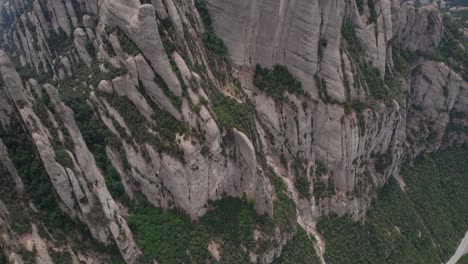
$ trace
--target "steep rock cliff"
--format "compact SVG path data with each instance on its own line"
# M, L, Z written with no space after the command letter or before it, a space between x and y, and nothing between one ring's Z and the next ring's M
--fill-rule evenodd
M126 263L139 263L144 255L127 223L127 199L134 203L143 198L156 207L181 210L195 221L207 213L210 202L230 196L254 201L256 213L274 218L283 193L294 201L297 214L292 218L317 240L316 249L320 256L324 249L320 236L315 230L315 224L320 217L333 213L352 216L356 220L363 219L378 189L394 176L404 185L398 173L405 158L436 150L449 144L466 142L467 136L468 88L463 67L456 67L436 56L444 34L443 19L435 3L420 7L397 0L337 1L305 0L289 1L249 0L163 1L12 0L1 4L2 30L0 67L3 83L0 92L0 123L5 131L15 126L25 131L52 187L61 212L84 224L95 240L107 245L116 245ZM296 233L277 224L278 235L256 234L256 246L245 250L253 262L269 263L281 255L282 249ZM0 142L0 164L15 186L15 192L22 193L21 170L10 158L14 150ZM20 264L19 247L14 235L4 240L3 250ZM70 248L71 256L88 261L91 254ZM38 259L47 259L47 250L38 242ZM259 252L262 236L264 240L275 240L274 244ZM273 174L278 175L288 190L279 191ZM4 209L1 219L7 224L8 209ZM6 224L2 226L2 234L12 233ZM41 237L33 227L30 234ZM42 222L32 219L33 226Z

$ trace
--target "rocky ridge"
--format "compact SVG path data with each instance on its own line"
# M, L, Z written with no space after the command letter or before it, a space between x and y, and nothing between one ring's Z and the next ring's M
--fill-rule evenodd
M436 4L429 4L419 8L399 0L335 1L306 0L288 1L208 0L204 1L74 0L18 0L4 2L0 7L4 52L0 52L0 72L4 80L0 93L0 123L5 130L17 121L28 136L52 185L62 212L86 226L94 239L106 245L115 244L126 263L140 263L142 251L126 221L127 214L122 196L118 196L109 185L108 170L115 171L124 193L133 202L143 197L154 206L169 209L179 208L195 221L207 212L209 201L244 195L254 202L257 214L275 216L275 202L278 198L269 170L281 176L296 207L295 220L318 241L316 248L319 255L325 250L314 227L317 220L326 214L350 215L356 220L364 218L377 189L386 183L389 177L395 177L404 185L398 173L405 158L436 150L448 144L466 142L466 115L468 111L468 85L461 71L433 58L444 35L443 19ZM8 206L0 206L3 249L11 263L22 263L17 235L8 225ZM284 65L288 76L300 82L300 92L280 91L280 95L271 92L272 83L263 84L262 72L284 73L278 65ZM0 166L13 183L17 194L23 193L24 185L7 147L0 141ZM292 235L280 228L280 234L274 239L278 244L260 255L252 249L255 262L270 263L278 256ZM103 142L92 143L83 126L91 117L99 126ZM47 260L47 248L37 246L38 259ZM73 256L90 261L90 253L71 251ZM412 61L406 61L405 53L414 55Z

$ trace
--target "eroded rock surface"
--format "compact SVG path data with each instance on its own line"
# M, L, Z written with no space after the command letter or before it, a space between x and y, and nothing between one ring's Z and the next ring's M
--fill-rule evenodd
M180 210L196 221L210 209L210 202L230 196L252 201L258 214L274 217L278 194L270 171L274 171L286 185L286 195L294 201L297 214L294 218L312 236L319 238L316 247L319 254L323 253L324 245L315 229L317 220L328 214L349 215L356 220L363 219L377 191L391 177L397 178L404 158L435 151L450 144L463 144L467 141L468 87L462 67L455 69L434 56L444 34L443 19L436 4L429 4L416 8L410 1L388 0L363 1L315 0L278 1L268 0L208 0L204 1L140 0L11 0L0 3L2 30L0 60L0 131L15 125L25 130L52 186L62 212L85 225L94 239L106 245L115 244L126 263L141 263L142 252L127 223L128 209L121 203L123 194L133 203L144 198L155 207ZM278 65L286 66L288 76L301 82L299 92L272 91L272 79L266 87L257 87L258 66L271 69ZM10 229L7 206L0 202L0 231L10 263L22 263L16 236ZM0 137L0 171L8 174L18 195L22 195L27 187L9 149ZM248 252L252 262L271 263L294 236L295 232L283 232L278 226L274 236L275 244L258 255L254 250ZM38 262L49 263L52 259L50 242L40 234L41 223L33 221L29 235L36 245ZM66 248L74 261L100 262L102 255ZM401 67L401 51L411 53L415 59ZM206 246L215 257L220 258L216 241ZM120 196L114 192L115 183L123 186ZM117 178L110 179L109 167L113 169Z

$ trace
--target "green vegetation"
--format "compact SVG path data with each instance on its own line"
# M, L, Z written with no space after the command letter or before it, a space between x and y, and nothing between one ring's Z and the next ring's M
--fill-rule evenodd
M453 17L454 17L466 26L468 25L467 23L468 19L468 10L464 9L465 10L454 10L450 12Z
M377 21L377 14L375 8L374 0L368 0L367 3L368 3L368 7L370 12L369 23L373 23Z
M88 41L85 45L85 48L89 55L93 57L94 55L95 57L96 50L92 42Z
M468 6L468 3L464 0L449 0L445 3L447 3L448 7L453 7L458 6L463 7Z
M253 82L255 86L266 93L272 97L276 100L282 102L286 102L287 98L284 94L285 90L290 93L299 95L304 93L301 82L294 77L289 71L286 66L281 65L277 65L273 66L273 69L263 68L257 64L255 70L254 78Z
M71 243L73 249L87 251L91 250L104 253L104 256L111 256L109 260L114 261L111 263L122 263L120 255L114 246L107 247L93 241L91 235L86 228L81 223L73 221L68 215L62 213L58 203L60 199L56 194L54 188L33 144L28 133L19 121L15 119L8 128L4 129L0 128L0 137L7 148L10 156L12 159L25 186L25 192L24 196L19 198L13 191L14 186L7 174L3 172L0 165L0 175L5 176L0 178L0 198L6 205L10 213L9 218L14 230L20 234L30 231L31 223L36 223L39 229L40 235L44 238L50 239L56 245L60 247L67 243ZM69 256L67 252L61 253L52 253L52 258L60 263L67 263ZM34 255L24 250L21 255L28 258L22 258L28 263L34 262ZM92 119L93 117L87 113L83 113L82 119ZM31 201L38 210L32 210L28 205ZM74 232L78 232L83 235L77 239ZM87 135L94 139L96 135ZM97 161L99 162L99 156L95 155ZM47 105L47 98L44 103Z
M50 253L51 258L54 263L69 264L73 264L70 252L66 251L65 252L55 251L51 250Z
M375 161L376 159L375 166L376 172L383 174L392 163L392 156L390 148L386 153L380 154L375 156Z
M411 69L411 67L406 58L405 60L405 56L408 57L408 55L404 55L404 51L402 50L398 47L394 45L393 47L393 51L392 56L393 54L393 59L394 69L399 73L404 76L409 76Z
M63 144L60 140L54 139L53 139L51 143L55 153L55 158L58 163L67 168L74 168L72 160Z
M390 76L390 73L386 74L385 79L386 80L382 80L381 73L378 69L367 64L362 64L362 75L366 83L371 97L378 100L382 100L388 102L393 98L395 98L398 94L394 93L400 89L400 84L398 80Z
M323 102L328 103L334 103L335 101L328 95L327 84L324 78L320 78L318 74L317 73L314 75L314 79L316 83L318 89L319 95Z
M151 263L153 258L157 258L159 264L176 262L180 263L188 261L189 257L185 251L189 247L190 237L190 223L187 218L182 215L171 211L163 214L162 210L153 208L149 205L134 205L132 208L132 215L128 217L128 222L130 227L136 236L138 243L141 248L148 263Z
M314 197L318 198L325 197L329 197L335 194L335 187L333 179L329 176L328 181L325 182L321 179L314 179L313 190Z
M294 180L295 187L299 193L300 198L306 198L307 200L310 196L310 184L307 175L306 170L303 166L300 161L296 160L293 165L293 168L295 176L295 182Z
M307 200L310 196L310 192L309 190L310 188L310 184L307 178L302 176L298 176L300 177L296 177L295 180L294 184L301 198L306 198Z
M225 45L222 39L217 36L214 32L213 26L212 24L212 20L206 5L205 0L196 0L195 5L206 28L206 32L202 34L202 39L204 44L209 51L213 54L223 59L227 54L227 50Z
M89 67L83 64L78 65L76 69L74 74L74 78L65 79L60 81L54 82L50 82L60 89L60 97L69 97L69 95L76 96L81 96L83 92L83 89L76 89L76 91L72 88L81 87L83 82L86 82L94 87L98 87L99 83L103 80L111 80L117 77L124 75L129 71L124 67L116 68L111 65L107 63L103 63L108 72L102 72L99 67L100 63L98 60L93 60Z
M111 105L117 109L124 119L134 139L141 143L150 143L155 146L158 151L165 152L173 156L183 160L183 152L180 148L176 140L176 135L188 135L188 129L187 125L177 120L167 112L156 105L149 97L143 89L140 89L143 94L147 99L147 101L152 107L155 112L153 117L156 123L152 123L146 120L144 116L140 113L138 109L128 98L115 95L99 94L108 100ZM149 129L157 132L157 135L150 132ZM122 135L122 137L127 138L126 134Z
M255 124L253 114L253 110L251 106L247 103L240 103L235 99L228 96L225 96L218 91L213 89L211 97L213 107L216 117L216 119L221 127L230 128L235 128L249 136L254 135L255 131Z
M112 45L107 38L103 36L102 38L102 42L104 46L105 49L110 56L113 57L117 55L115 52L115 51Z
M58 35L54 30L49 31L50 35L50 36L47 41L50 49L54 50L61 54L62 54L73 49L74 45L74 38L72 33L69 37L66 33L60 26Z
M158 84L161 88L166 96L168 96L172 103L176 108L180 109L182 102L181 98L177 97L169 88L165 81L156 73L155 74L154 82Z
M111 146L120 150L120 144L116 138L105 126L87 102L87 94L76 88L81 86L81 82L85 80L90 81L92 85L96 87L101 79L112 79L118 76L125 74L127 70L114 68L108 64L109 73L103 73L99 70L97 61L93 61L91 68L80 64L76 73L78 78L74 80L66 80L59 82L57 86L60 92L60 96L63 103L72 109L74 113L74 119L89 149L95 158L96 164L101 171L106 181L106 185L114 199L119 199L125 197L125 192L119 175L108 159L105 149L106 146Z
M462 256L457 263L458 264L468 264L468 254L467 254L463 256Z
M154 102L149 96L141 85L138 88L152 108L155 113L153 117L156 123L152 128L158 132L160 140L166 144L174 144L175 140L176 134L183 135L189 135L191 131L189 131L188 125L176 119L170 114L166 111L158 106ZM175 146L169 146L169 153L171 153L170 149L174 150ZM164 147L161 148L164 149Z
M273 169L269 167L267 173L274 186L276 194L276 198L273 202L274 206L274 213L273 218L275 223L287 232L293 232L296 226L296 210L294 202L289 198L287 188L284 182L279 176L274 173Z
M353 23L348 19L344 23L341 30L342 35L346 41L347 48L350 53L351 53L353 57L358 57L361 53L363 49L362 45L357 36Z
M158 263L205 263L213 260L207 249L209 242L213 241L220 245L220 252L223 259L221 263L248 263L247 253L242 251L241 244L252 250L259 246L253 239L253 229L257 228L264 231L273 232L271 225L265 224L270 221L267 217L257 216L252 205L245 200L227 198L220 201L213 202L210 206L212 210L202 217L197 224L191 223L187 216L174 211L164 212L160 209L156 209L142 202L135 204L130 207L132 214L128 219L129 226L133 231L148 263L152 263L152 258L157 258Z
M358 119L360 114L361 116L363 112L367 107L368 106L364 103L357 100L349 100L344 103L344 110L346 115L348 115L352 113L353 110L358 116Z
M174 211L164 212L160 209L154 208L144 200L129 205L130 213L128 221L130 227L136 236L138 243L143 251L146 261L151 263L153 258L157 258L159 263L201 263L214 262L213 258L207 249L209 243L214 242L219 246L219 251L222 259L220 263L249 263L248 252L243 251L242 246L260 254L277 244L274 240L275 229L279 228L283 233L296 233L296 211L293 201L288 197L286 187L282 180L269 167L267 174L275 186L276 196L274 203L274 218L256 215L253 202L249 201L245 194L242 199L232 198L225 198L221 200L209 203L208 212L195 223L191 222L187 216L180 212ZM299 228L297 237L292 240L291 245L285 250L287 257L276 263L295 263L290 261L300 261L298 263L315 263L316 258L312 243L303 230ZM257 240L254 239L254 230L261 232L261 238Z
M34 146L27 133L22 127L19 122L15 121L10 127L4 130L0 129L0 137L7 148L12 159L26 187L25 191L30 197L39 211L38 217L46 223L54 227L67 228L67 217L64 216L59 208L53 187L45 170L33 147ZM21 225L28 225L23 221L29 221L22 216L13 223ZM11 189L2 193L12 195ZM2 196L2 200L8 205L7 198ZM0 186L10 186L7 184L0 184ZM14 202L14 196L9 198Z
M342 29L342 35L345 40L345 45L351 62L356 66L355 79L356 82L367 88L368 96L374 100L382 100L388 104L393 99L399 97L401 84L397 76L393 76L390 70L386 71L385 79L383 79L380 70L370 64L362 59L362 54L363 48L358 38L353 24L350 20L346 20L343 24ZM405 74L409 74L409 67L397 51L393 58L396 58L396 67L398 67L397 71ZM373 1L369 1L370 4Z
M453 69L458 72L461 72L464 79L468 79L468 43L463 36L463 34L460 30L462 26L460 22L447 15L445 15L443 19L443 24L445 29L443 37L441 41L437 50L436 59L446 62Z
M363 0L356 0L356 4L359 12L361 15L364 10L364 5Z
M407 186L406 191L402 191L396 181L392 178L389 182L380 192L377 200L373 203L365 223L356 223L347 218L342 218L331 216L320 221L317 228L327 241L326 259L331 263L408 263L409 259L413 263L440 263L446 261L455 251L460 240L468 228L468 209L465 202L468 198L468 149L464 147L440 152L415 161L414 167L406 167L402 172L404 180Z
M33 68L29 66L24 67L20 65L19 61L16 57L12 57L12 60L16 67L16 69L22 80L29 80L31 77L40 83L44 83L53 79L53 74L49 67L49 71L47 74L44 70L44 64L40 63L39 68L39 72L38 72Z
M82 97L75 97L74 99L66 102L66 103L74 112L75 120L89 149L93 154L96 164L103 174L106 182L106 186L114 199L121 199L126 195L119 175L108 159L105 149L105 145L116 145L116 141L114 137L104 126L99 117L95 115L93 110Z
M297 231L297 235L289 242L283 250L280 258L272 263L283 264L293 264L306 263L308 264L321 263L319 259L315 253L314 246L312 240L308 236L306 232L303 228L299 226Z
M328 171L325 165L321 162L317 160L316 161L315 174L314 176L312 169L311 172L311 176L314 177L313 186L313 193L314 195L317 199L323 197L328 197L335 194L335 187L334 182L332 177L327 177L325 182L323 177Z
M209 51L210 51L214 54L220 57L225 57L227 54L227 50L223 40L214 33L212 31L208 31L208 32L203 33L202 38L203 42Z
M315 174L320 177L327 173L328 171L326 167L323 163L318 160L316 160Z
M14 191L14 184L8 174L0 167L0 175L5 176L0 178L0 198L5 204L10 212L9 217L9 221L14 231L21 234L31 231L31 223L36 223L39 229L40 235L44 238L50 239L53 243L59 247L72 241L71 245L74 250L79 249L84 251L91 250L104 253L105 255L112 256L112 261L121 261L120 255L114 246L107 247L93 241L88 231L81 223L75 222L62 212L57 202L61 199L55 194L54 188L44 167L28 134L23 128L16 118L7 129L0 128L0 137L8 150L10 158L12 159L25 186L25 192L22 197L18 197ZM51 254L54 260L60 259L59 263L67 263L68 254L64 252L63 254ZM34 263L34 255L26 251L22 251L21 254L26 263ZM37 210L30 209L29 202L32 202ZM83 235L78 239L73 232L78 232ZM73 235L73 239L70 238L69 235Z
M3 175L0 178L0 200L5 204L9 211L8 217L10 221L11 227L16 234L22 234L27 233L31 231L30 217L25 211L23 207L25 206L22 202L17 196L15 192L15 184L6 169L2 168L2 164L0 164L0 175ZM0 242L0 248L2 245Z
M208 10L206 4L205 0L196 0L195 3L195 5L200 16L205 26L206 27L210 29L212 28L212 20Z
M323 57L323 50L327 47L328 43L327 39L325 39L325 38L321 36L319 40L318 49L318 57L319 61L321 61Z
M106 32L111 33L115 31L119 42L121 46L124 51L125 52L130 55L135 56L141 53L141 52L137 45L128 37L124 31L119 28L113 27L115 28L106 28Z

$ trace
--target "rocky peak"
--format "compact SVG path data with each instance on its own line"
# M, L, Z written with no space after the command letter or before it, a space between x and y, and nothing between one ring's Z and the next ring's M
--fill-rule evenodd
M437 5L395 0L328 1L314 0L280 1L237 0L154 1L124 0L11 0L1 2L0 73L3 80L0 89L0 172L6 172L16 193L20 194L37 180L50 187L50 199L56 201L57 211L82 224L93 239L105 245L116 247L125 262L136 263L157 257L150 254L132 217L147 209L179 210L195 223L216 210L216 204L236 197L272 221L273 235L256 226L249 249L242 245L238 250L253 262L270 263L280 256L284 247L304 230L319 241L314 245L320 257L324 250L314 224L322 217L330 214L349 215L355 220L363 220L378 189L392 177L402 182L399 169L406 158L437 150L451 144L463 144L467 138L468 87L465 63L443 47L447 42L456 43L463 55L462 37L450 31ZM25 181L24 167L10 142L17 130L29 143L31 159L36 159L42 172L36 178ZM0 210L0 232L12 235L3 239L3 248L11 260L20 258L19 235L9 227L12 203ZM73 259L88 262L109 260L109 254L86 249L80 250L65 242L63 251L69 252ZM30 229L27 233L36 237L39 257L45 260L54 249L43 245L42 240L54 241L52 236ZM218 242L213 240L205 245L219 259ZM28 224L47 228L42 219L30 217ZM34 197L27 195L20 202L35 205Z

